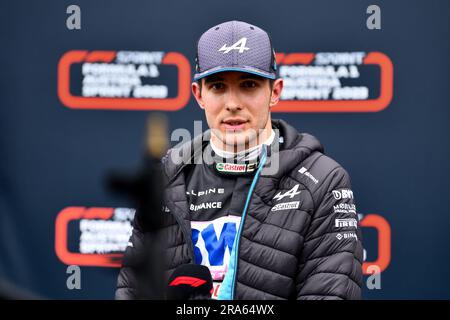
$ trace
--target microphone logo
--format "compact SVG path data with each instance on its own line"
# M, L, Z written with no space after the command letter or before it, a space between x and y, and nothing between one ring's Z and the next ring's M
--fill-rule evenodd
M176 277L169 285L169 286L188 285L192 287L198 287L206 283L206 280L205 280L198 278L186 276L178 276L180 277Z

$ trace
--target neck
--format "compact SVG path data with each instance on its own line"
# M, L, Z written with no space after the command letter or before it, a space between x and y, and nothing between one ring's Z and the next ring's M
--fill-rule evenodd
M251 160L258 157L261 151L261 147L263 144L270 145L274 139L275 133L271 127L264 130L254 143L245 146L245 148L239 148L239 146L233 146L233 152L230 152L231 148L221 141L213 134L211 136L210 142L213 150L217 155L223 158L232 158L236 157L242 160Z

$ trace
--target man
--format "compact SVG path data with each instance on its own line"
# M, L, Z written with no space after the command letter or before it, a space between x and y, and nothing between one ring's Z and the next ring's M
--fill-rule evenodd
M323 148L317 138L305 133L299 133L284 121L271 119L271 108L278 103L283 87L283 79L276 79L275 54L268 34L258 27L239 21L230 21L218 25L205 32L199 40L197 48L196 69L192 91L200 107L204 110L210 130L190 142L171 150L163 161L166 183L164 199L166 221L161 229L165 243L166 270L168 275L181 264L200 264L208 266L216 284L214 292L218 299L359 299L361 295L362 273L362 248L356 210L348 173L336 162L324 154ZM116 297L120 299L135 298L136 279L131 257L142 247L143 232L137 220L125 257L124 264L119 276Z

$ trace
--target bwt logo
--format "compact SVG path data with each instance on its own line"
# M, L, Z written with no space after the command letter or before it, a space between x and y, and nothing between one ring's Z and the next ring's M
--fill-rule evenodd
M192 229L192 239L194 247L195 259L196 263L214 267L214 266L218 267L223 266L228 263L229 259L240 222L240 217L229 216L210 221L194 221L191 223Z
M347 199L353 199L353 191L348 189L344 189L342 190L334 190L332 191L333 195L336 200Z

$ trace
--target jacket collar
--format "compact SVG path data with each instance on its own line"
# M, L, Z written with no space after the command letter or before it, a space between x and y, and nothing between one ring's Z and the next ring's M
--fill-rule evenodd
M271 124L276 133L272 146L268 148L268 161L265 166L269 166L271 160L275 160L279 161L279 169L276 173L272 173L276 178L280 178L290 171L312 153L317 151L323 153L324 149L321 143L313 136L307 133L300 133L293 127L283 120L273 119ZM179 146L177 146L169 150L167 155L163 159L164 170L167 177L167 183L169 186L188 165L200 163L203 151L209 142L211 134L209 129L193 139ZM279 142L278 148L274 148L273 144ZM275 156L274 152L279 154L277 160ZM174 157L172 153L176 153Z

